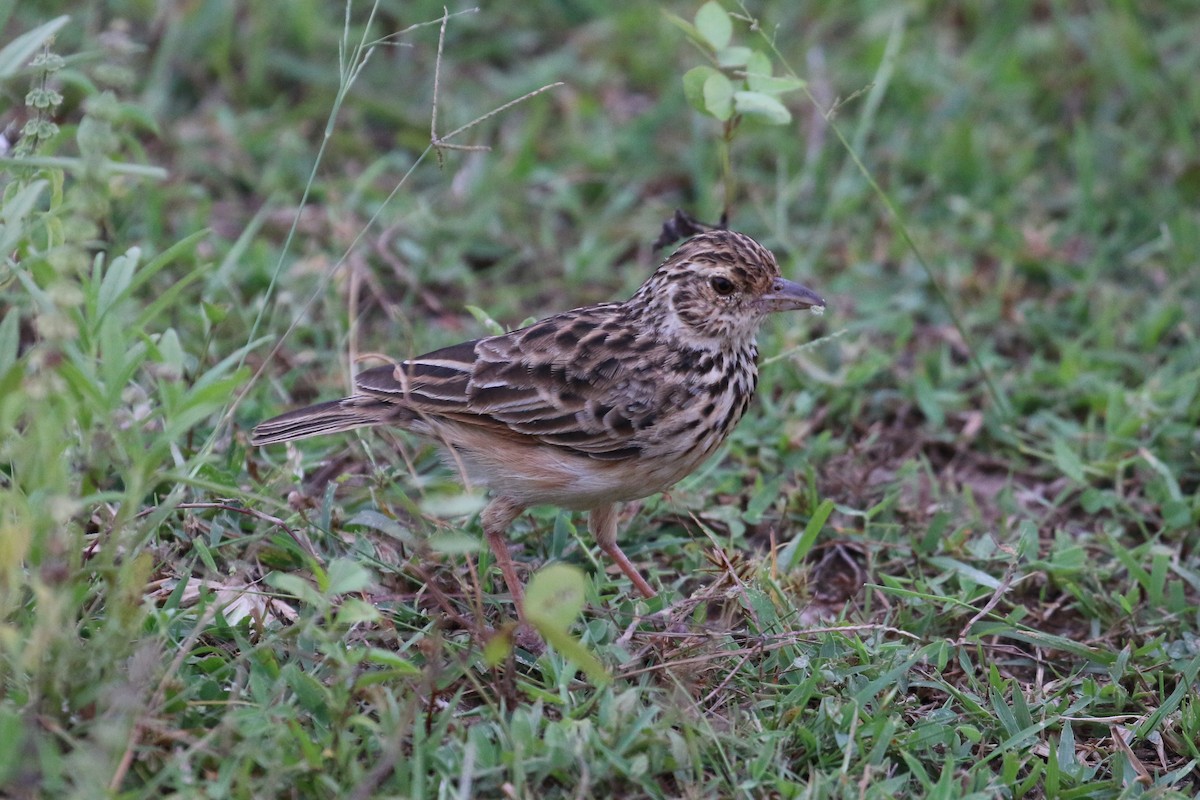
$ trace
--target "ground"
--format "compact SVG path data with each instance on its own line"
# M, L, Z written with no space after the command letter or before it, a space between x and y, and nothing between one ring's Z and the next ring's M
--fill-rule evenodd
M995 4L538 2L455 7L423 2L367 4L147 4L112 2L27 4L0 15L5 138L0 243L0 785L7 796L218 797L1193 797L1200 789L1200 554L1200 343L1200 180L1197 18L1180 4L1030 1ZM532 581L546 563L578 566L548 588L583 607L543 637L516 631L512 605L478 528L482 495L465 491L431 446L388 430L252 449L248 429L282 409L343 394L359 357L413 355L586 303L627 297L664 256L651 245L678 208L752 234L777 254L784 273L826 296L827 313L772 320L763 331L760 394L728 445L692 477L622 513L622 546L661 593L647 602L601 557L578 516L537 508L514 526L515 555ZM754 82L744 64L757 49L776 83Z

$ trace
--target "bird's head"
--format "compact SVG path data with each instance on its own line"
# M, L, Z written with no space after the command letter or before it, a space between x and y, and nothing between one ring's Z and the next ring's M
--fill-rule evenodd
M717 340L726 344L752 341L762 319L770 312L824 307L824 300L812 290L782 277L773 254L748 236L729 230L714 230L697 235L681 245L640 288L629 303L642 305L653 323L666 333L702 340Z

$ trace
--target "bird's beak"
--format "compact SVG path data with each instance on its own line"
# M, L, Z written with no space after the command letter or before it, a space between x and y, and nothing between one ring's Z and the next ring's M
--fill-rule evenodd
M782 278L776 278L773 283L771 291L761 298L761 302L766 310L770 312L806 309L812 309L818 313L825 309L825 300L813 291L802 285Z

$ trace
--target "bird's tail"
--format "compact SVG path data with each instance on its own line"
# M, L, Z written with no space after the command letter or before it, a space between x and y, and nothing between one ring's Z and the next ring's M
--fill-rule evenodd
M251 444L256 446L289 441L364 427L379 425L397 421L397 405L359 396L326 402L291 411L258 424L252 431Z

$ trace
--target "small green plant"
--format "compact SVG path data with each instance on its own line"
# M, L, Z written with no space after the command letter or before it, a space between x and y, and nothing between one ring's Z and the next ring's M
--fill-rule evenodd
M580 569L571 565L558 563L549 565L538 571L529 582L525 600L526 613L530 621L544 638L564 655L572 660L597 684L607 684L612 680L601 663L591 651L570 634L570 626L576 623L584 608L586 579Z
M804 88L805 82L796 75L773 75L772 58L765 50L734 42L735 22L747 22L756 30L758 21L731 15L715 0L710 0L700 7L691 23L668 12L667 17L685 32L689 38L712 63L689 69L682 78L685 95L692 107L722 124L721 143L722 172L725 189L725 214L729 213L734 195L735 185L730 152L735 133L744 120L775 126L787 125L793 116L779 97Z
M18 764L51 793L67 793L70 785L106 786L125 746L111 733L130 730L140 704L149 704L163 665L160 637L147 631L146 589L159 566L150 550L164 515L183 498L180 477L196 454L186 443L189 430L214 417L245 378L231 356L209 363L187 346L194 338L176 331L177 309L204 273L194 256L202 231L146 257L141 247L112 242L113 214L131 174L162 174L121 160L123 116L115 96L100 90L85 98L78 123L57 125L52 118L62 96L54 84L65 60L49 48L49 26L41 26L40 52L32 59L34 89L25 96L31 123L0 176L0 247L5 308L0 319L0 719L89 720L72 728L72 746L32 767L21 754L53 746L36 723L21 725L16 735L0 737L0 785L13 775L4 771ZM131 671L130 659L157 665ZM119 683L133 694L110 691Z
M30 67L39 73L39 79L26 97L26 106L34 112L22 129L20 139L14 149L14 155L19 158L33 154L41 144L49 141L60 131L52 116L54 112L62 103L64 97L51 84L52 77L61 70L65 63L62 57L50 50L49 40L43 44L42 52L30 62Z

